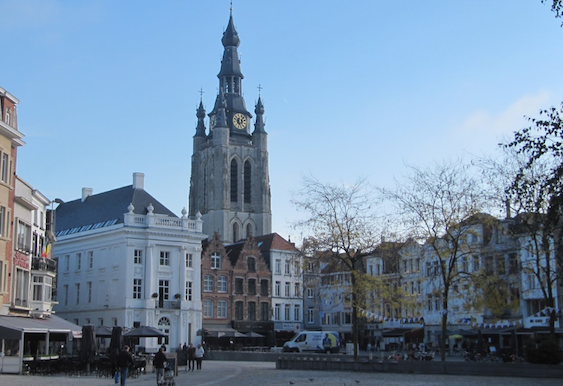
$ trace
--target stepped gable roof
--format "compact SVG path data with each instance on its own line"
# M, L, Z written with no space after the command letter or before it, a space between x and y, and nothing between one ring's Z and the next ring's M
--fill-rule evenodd
M147 207L152 204L154 208L152 213L177 218L178 217L151 195L143 189L133 188L133 184L121 188L89 196L83 201L80 199L60 204L55 211L55 232L58 236L123 223L124 221L124 214L128 212L128 208L131 203L134 207L133 214L146 215L148 212Z
M257 244L257 246L269 267L269 260L267 257L272 250L278 250L294 252L300 252L293 243L287 241L277 233L272 233L266 235L258 236L254 238ZM236 263L241 252L245 245L246 239L242 239L235 243L224 246L228 256L234 266Z

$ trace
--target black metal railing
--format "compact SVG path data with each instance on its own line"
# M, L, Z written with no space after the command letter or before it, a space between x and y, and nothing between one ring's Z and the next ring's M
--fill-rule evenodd
M47 271L56 273L57 269L57 265L55 260L49 258L37 257L33 257L32 260L32 270Z

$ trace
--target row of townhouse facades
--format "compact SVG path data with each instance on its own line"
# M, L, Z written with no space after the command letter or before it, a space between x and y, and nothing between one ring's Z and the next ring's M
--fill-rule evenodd
M17 109L19 100L0 86L0 357L2 357L2 373L21 373L24 361L52 355L60 355L62 346L71 353L73 337L79 337L81 328L54 315L53 308L55 304L53 293L56 283L56 263L51 254L54 236L50 229L49 212L52 203L48 198L16 174L17 149L24 145L23 134L18 130Z
M46 253L47 239L47 212L51 201L16 174L17 149L24 145L23 134L18 130L17 115L17 107L19 100L0 86L0 301L0 315L13 315L45 317L51 314L53 304L51 294L52 283L55 277L55 264Z
M377 296L365 296L369 300L360 308L359 343L364 346L387 348L402 347L408 343L437 345L442 332L441 324L444 313L448 315L447 331L454 337L458 331L467 334L468 341L479 333L488 335L491 344L507 346L513 330L522 335L548 332L549 312L552 308L559 316L560 290L553 245L548 258L534 251L533 235L528 226L529 215L524 214L500 220L482 213L465 225L465 234L459 240L459 250L455 257L455 279L451 282L447 310L443 305L444 287L439 265L440 260L431 244L412 241L403 242L382 242L372 254L364 259L364 273L381 279L390 289L386 296L400 293L404 300L398 304ZM340 265L314 258L306 258L304 278L305 291L304 304L306 316L304 322L306 328L338 331L350 341L352 332L351 275L349 271L339 269ZM476 280L496 287L488 291L477 284ZM550 291L554 294L552 301L545 294ZM559 319L554 325L559 332ZM549 267L550 279L545 278ZM444 262L447 268L451 258ZM451 345L462 343L454 340Z

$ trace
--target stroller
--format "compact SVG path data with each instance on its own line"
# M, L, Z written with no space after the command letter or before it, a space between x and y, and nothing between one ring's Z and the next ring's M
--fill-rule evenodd
M170 368L168 363L165 363L164 374L163 378L159 379L158 384L158 386L175 386L174 375L174 369Z

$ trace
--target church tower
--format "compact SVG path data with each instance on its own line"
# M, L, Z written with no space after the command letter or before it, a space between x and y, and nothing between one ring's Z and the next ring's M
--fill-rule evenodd
M206 112L201 99L196 115L198 122L193 140L193 150L190 189L190 215L195 216L199 211L202 215L203 231L211 238L216 231L225 242L235 242L250 235L257 236L271 233L271 202L268 164L267 135L263 118L264 108L259 95L254 111L256 115L253 130L251 123L253 116L247 109L242 90L243 76L237 51L240 41L234 25L231 9L229 23L221 38L224 49L219 75L219 90L213 109L209 114L209 131L205 125Z

